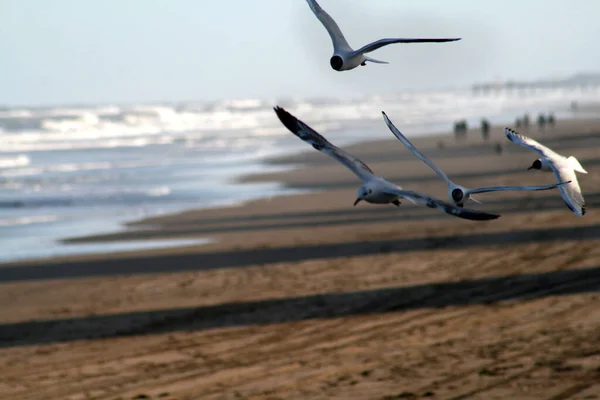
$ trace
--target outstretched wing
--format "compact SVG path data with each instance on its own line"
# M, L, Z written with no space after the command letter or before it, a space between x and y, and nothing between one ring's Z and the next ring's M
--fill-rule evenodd
M333 19L328 13L323 10L316 0L306 0L315 15L327 30L330 36L333 43L334 51L338 50L338 49L350 51L352 50L336 22Z
M310 144L316 149L334 158L349 169L363 181L368 181L374 177L374 173L367 165L357 158L345 152L332 144L320 134L282 108L280 107L275 107L274 110L280 120L286 127L289 130L304 141Z
M391 189L386 189L386 192L410 199L414 202L420 203L430 208L437 208L447 214L457 217L470 220L481 221L497 219L500 215L473 210L465 208L461 208L438 199L412 191L403 190L399 188Z
M449 185L454 185L454 184L443 171L439 169L436 165L423 154L401 133L395 126L387 116L385 112L382 112L385 122L390 130L414 155L428 165L432 169Z
M561 163L550 163L557 180L568 180L571 182L566 185L559 186L559 190L565 203L570 210L579 216L583 216L585 213L585 202L577 178L575 171L573 170L571 166L567 165L566 159L563 159Z
M535 140L519 133L509 128L505 128L505 134L510 141L516 144L530 149L534 151L540 155L549 159L558 158L562 157L555 152L549 148L541 144Z
M363 54L364 53L368 53L378 49L384 46L396 43L434 43L449 42L461 40L461 38L384 38L368 44L355 51L355 53Z
M471 189L467 190L471 194L482 193L500 191L535 191L548 190L553 189L566 184L570 183L572 181L566 181L555 184L538 186L497 186L483 187Z

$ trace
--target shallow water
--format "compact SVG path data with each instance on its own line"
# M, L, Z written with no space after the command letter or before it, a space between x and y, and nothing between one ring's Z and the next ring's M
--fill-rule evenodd
M462 90L409 93L342 100L334 99L290 100L272 103L259 100L227 101L211 104L147 105L2 109L0 115L0 261L82 252L113 251L115 244L63 245L58 240L62 238L94 234L121 229L123 222L188 209L223 205L292 192L278 183L236 184L233 179L241 175L280 169L263 163L266 158L307 150L307 145L289 133L280 123L272 111L272 105L280 104L339 145L391 137L381 118L384 109L408 137L451 130L453 121L463 118L475 126L484 115L493 123L511 123L526 111L534 121L538 112L553 111L558 118L570 116L568 109L571 101L592 102L600 100L600 88L505 91L484 95Z

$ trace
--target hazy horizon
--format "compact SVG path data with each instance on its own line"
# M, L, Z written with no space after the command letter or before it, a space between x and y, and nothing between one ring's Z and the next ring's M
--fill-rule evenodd
M567 77L575 74L600 72L600 54L593 51L600 38L594 19L600 9L600 3L577 1L565 3L554 0L505 1L500 4L487 4L469 0L457 0L451 4L440 0L418 2L382 0L376 4L358 0L320 0L320 4L338 23L352 46L357 47L382 37L463 37L459 42L436 44L404 44L392 45L372 53L375 58L390 61L389 65L370 65L341 73L332 70L328 64L332 49L329 37L304 0L263 0L259 1L225 0L214 2L135 0L121 3L114 0L97 3L60 0L51 3L38 0L0 0L0 51L3 56L0 78L0 106L38 106L183 102L190 101L207 102L230 99L257 98L261 99L356 96L412 90L417 91L451 88L466 88L475 83L512 80L519 81Z

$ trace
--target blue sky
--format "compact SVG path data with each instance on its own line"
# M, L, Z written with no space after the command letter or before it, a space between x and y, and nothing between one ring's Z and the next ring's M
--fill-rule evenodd
M330 69L331 44L329 36L303 0L0 0L0 105L28 104L117 103L164 101L212 100L255 97L268 99L311 96L352 96L371 93L467 86L474 82L499 78L526 79L600 71L600 32L597 21L600 14L600 2L588 0L320 0L320 5L335 18L352 46L358 47L381 37L412 37L459 36L463 41L443 44L401 44L389 46L372 53L373 57L389 61L389 65L371 65L340 73Z

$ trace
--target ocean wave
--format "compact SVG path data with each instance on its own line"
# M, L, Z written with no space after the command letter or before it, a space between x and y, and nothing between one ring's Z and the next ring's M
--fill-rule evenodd
M40 223L54 222L60 219L55 215L43 215L41 216L30 216L10 218L3 218L5 219L0 218L0 227L5 227L23 225L27 225L31 224Z
M167 186L162 186L158 187L152 188L146 192L149 196L154 197L160 197L167 196L171 193L171 189Z
M35 167L17 168L8 171L3 174L6 177L15 177L22 176L37 175L45 173L60 172L90 171L101 170L110 170L116 168L120 168L137 167L146 164L141 162L123 163L99 162L92 162L88 163L83 163L79 164L75 163L65 163L42 166Z
M21 154L15 157L0 157L0 169L16 168L26 166L30 164L30 158L26 155Z
M56 141L30 140L22 142L14 141L8 141L2 144L2 151L6 153L23 152L49 151L60 150L78 150L112 148L143 147L151 145L163 145L173 143L177 138L167 134L155 137L138 137L123 139L98 140L66 141Z
M117 204L138 204L147 201L154 201L158 198L168 197L172 193L170 187L165 185L159 185L146 188L124 187L101 187L96 189L90 188L79 188L75 185L69 186L64 186L58 187L36 187L21 190L17 195L3 196L0 200L0 209L36 209L61 207L94 206Z
M220 134L222 140L235 140L235 131L258 137L284 135L285 131L273 113L271 107L280 102L269 102L258 99L221 100L212 104L154 105L112 106L77 108L31 109L0 111L0 126L5 131L2 135L4 152L13 152L118 147L140 147L155 144L168 144L176 140L196 140L208 135ZM448 123L456 119L490 117L507 112L536 112L543 109L568 108L570 101L600 101L600 89L559 88L524 91L506 89L486 94L474 93L469 90L454 90L423 92L406 92L383 95L375 95L345 99L325 98L301 99L287 99L281 103L301 117L310 116L311 124L322 124L321 129L336 129L334 124L380 120L382 110L395 114L399 123Z

